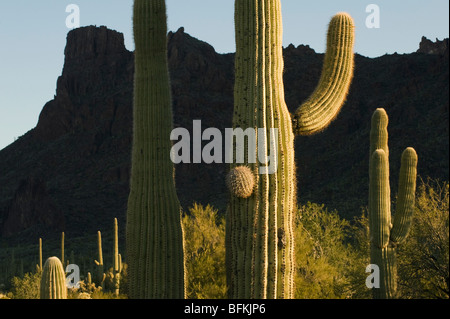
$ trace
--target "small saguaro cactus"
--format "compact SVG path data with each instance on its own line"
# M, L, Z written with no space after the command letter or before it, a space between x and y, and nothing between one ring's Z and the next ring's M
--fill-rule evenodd
M38 272L42 272L43 266L42 243L42 238L39 238L39 264L37 266L37 270Z
M277 0L235 0L236 49L233 129L259 129L254 143L255 153L266 159L269 154L275 154L276 171L263 170L247 153L243 164L233 163L227 178L231 196L227 214L226 241L227 249L226 256L229 298L270 298L292 298L294 277L294 236L293 225L296 200L296 186L294 148L294 135L310 135L324 130L338 114L347 96L353 75L354 55L353 51L354 37L354 22L347 13L340 13L334 16L329 24L327 47L322 74L317 87L308 100L291 116L284 99L281 1ZM274 141L269 136L275 130L278 134ZM237 143L233 141L233 149L237 150Z
M65 263L65 255L64 248L65 238L65 234L66 233L62 232L61 237L61 262L63 265L64 267Z
M114 250L113 248L114 254L113 270L114 280L113 278L114 291L115 295L119 295L120 283L121 263L121 257L119 253L118 238L118 222L116 217L114 220Z
M385 109L379 108L373 113L370 140L369 189L369 224L371 244L371 264L378 266L380 287L373 288L373 299L386 299L395 298L397 287L396 272L397 274L396 251L397 245L401 244L407 237L410 229L414 210L418 158L415 150L410 147L406 148L402 155L397 198L396 211L393 221L391 215L391 199L389 177L388 118Z
M55 257L50 257L45 262L41 276L40 287L40 299L67 299L67 291L65 271L64 272L63 266L59 258Z
M174 165L170 157L172 145L170 137L173 127L171 93L169 79L167 49L167 26L166 5L164 0L135 0L133 11L133 26L135 45L135 62L133 116L133 143L132 148L130 192L128 201L126 233L129 295L131 299L180 299L185 298L183 236L181 221L181 206L176 192L174 178Z
M102 240L101 233L99 230L97 234L98 248L98 260L94 260L95 263L97 267L96 270L96 277L95 281L96 281L98 286L101 286L104 290L104 284L106 275L104 272L103 256L102 247Z

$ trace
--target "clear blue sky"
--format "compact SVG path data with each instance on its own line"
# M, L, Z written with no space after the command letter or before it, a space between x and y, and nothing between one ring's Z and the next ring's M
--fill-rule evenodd
M126 46L130 51L134 48L132 34L132 0L44 0L40 1L26 0L0 0L0 149L12 143L14 139L36 126L39 114L46 102L52 99L55 93L57 77L62 73L66 35L69 30L66 26L66 6L70 4L79 5L81 26L94 25L103 25L123 33L125 37ZM408 53L416 51L422 36L432 39L449 37L449 0L321 0L313 1L291 0L282 0L284 32L284 45L291 43L295 45L307 44L318 52L324 52L326 28L330 17L337 12L346 11L352 15L356 24L356 52L369 57L376 57L388 53ZM169 30L175 31L183 25L187 33L214 46L217 52L234 52L234 0L167 0ZM380 9L380 29L367 29L365 22L368 15L365 8L370 4L377 4Z

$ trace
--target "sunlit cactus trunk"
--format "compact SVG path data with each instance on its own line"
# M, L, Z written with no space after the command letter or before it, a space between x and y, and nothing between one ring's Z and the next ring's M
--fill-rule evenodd
M250 128L257 132L254 140L248 138L241 150L254 149L259 161L255 161L246 151L244 163L239 163L234 159L227 181L231 195L227 216L226 239L227 250L226 255L228 291L230 298L294 298L294 244L293 225L296 200L296 181L294 151L294 134L311 134L322 130L335 118L347 95L353 73L353 22L347 14L337 15L330 25L333 41L329 41L322 78L316 91L308 102L299 108L293 121L284 100L281 4L279 0L235 0L236 41L235 84L233 128L245 131ZM268 158L272 162L266 165L260 163ZM239 145L234 141L233 149L237 152ZM270 164L275 165L275 170L268 169ZM337 41L340 36L346 41Z
M397 285L397 268L396 255L397 245L402 243L408 235L411 225L414 209L418 158L414 149L409 147L402 154L396 210L393 222L391 215L391 194L389 180L389 170L388 125L388 117L386 111L380 108L375 111L372 118L372 125L370 137L370 155L369 174L370 178L369 193L369 222L371 245L371 263L378 266L380 287L373 288L373 299L390 299L396 297Z
M127 216L127 260L129 267L129 297L133 299L140 298L185 298L184 274L183 239L181 224L181 209L174 183L174 167L170 158L171 146L170 136L172 128L172 107L167 58L167 22L165 0L135 0L133 21L135 46L135 67L134 90L132 166Z

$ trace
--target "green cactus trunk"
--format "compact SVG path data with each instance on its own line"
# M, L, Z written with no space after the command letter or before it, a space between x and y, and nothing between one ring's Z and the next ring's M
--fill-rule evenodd
M134 27L135 51L134 108L133 114L134 126L131 180L127 216L127 260L129 267L129 297L133 299L140 298L185 298L184 274L183 239L181 221L181 209L174 183L174 167L170 158L171 146L170 135L173 127L172 120L171 91L169 81L167 54L167 24L165 0L135 0L133 23Z
M65 234L66 233L62 232L61 239L61 262L63 265L64 267L65 263L65 253L64 249L65 239Z
M47 259L44 265L41 277L40 286L40 299L67 299L67 293L66 278L62 263L57 257L51 257Z
M121 265L120 258L118 242L118 222L116 217L114 220L114 248L113 250L114 254L113 271L114 279L113 277L114 292L116 296L118 296L120 291L120 276L121 270L120 263Z
M103 256L102 245L102 240L101 233L99 230L97 234L98 254L98 261L96 260L94 261L97 267L96 268L96 276L95 280L98 286L101 286L104 290L104 282L106 275L104 272Z
M389 179L389 160L388 137L388 116L384 109L377 109L374 113L372 119L372 127L370 137L370 154L369 175L370 179L369 192L369 223L371 243L371 263L379 267L380 275L380 288L373 288L373 299L388 299L395 298L397 289L397 272L396 253L397 245L402 243L408 235L411 225L414 209L417 169L417 154L413 148L407 148L402 155L396 211L394 220L392 223L391 210L391 199Z
M233 161L227 182L230 188L231 197L227 213L226 257L229 297L235 299L260 298L293 298L294 255L293 215L296 202L296 186L294 152L294 132L308 134L323 130L335 117L343 102L342 98L338 101L333 96L346 96L353 73L353 24L348 15L341 15L335 18L338 22L331 22L331 34L338 34L346 41L339 41L339 47L328 48L321 80L316 91L309 101L300 107L295 118L294 125L284 99L281 4L279 0L235 0L236 42L235 83L235 105L233 121L233 128L240 128L245 131L249 128L258 130L254 141L255 153L266 158L271 154L275 154L276 172L260 169L261 164L253 161L245 154L244 166ZM271 131L278 134L277 138L271 139ZM345 72L331 72L334 68ZM235 141L232 148L237 151L237 146ZM328 44L336 46L334 39ZM249 144L251 139L247 139L245 150ZM331 80L323 80L331 75ZM320 111L313 109L319 105Z
M43 263L42 246L42 238L39 238L39 263L37 267L38 271L41 272L42 272L43 268Z

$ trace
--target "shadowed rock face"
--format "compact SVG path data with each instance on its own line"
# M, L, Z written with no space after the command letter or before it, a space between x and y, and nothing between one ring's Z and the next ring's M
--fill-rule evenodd
M34 132L34 136L41 141L49 141L54 140L68 133L94 131L99 134L114 134L117 130L115 117L126 110L118 109L127 107L128 122L132 121L129 115L130 101L130 90L132 86L133 64L132 53L125 49L123 34L110 30L105 27L96 28L92 27L84 27L73 31L68 34L65 52L65 62L62 74L57 81L56 97L46 104L41 112L37 126Z
M44 182L37 178L31 177L21 181L16 191L6 214L6 219L3 225L2 234L5 238L25 230L32 228L38 228L45 229L49 231L61 231L64 227L64 214L55 204L53 200L46 190L46 186Z
M122 34L104 27L90 26L68 32L64 68L58 80L55 98L44 106L36 127L0 152L0 237L12 237L25 234L29 241L36 241L36 234L66 231L72 236L95 234L99 230L108 229L116 216L124 228L129 187L131 150L134 61L133 54L125 48ZM296 138L296 155L299 202L314 201L338 210L344 218L359 215L361 206L367 205L368 171L368 138L371 115L376 108L383 107L389 113L390 125L391 170L394 182L399 168L400 156L405 146L413 146L419 155L419 175L448 179L448 49L444 55L417 53L402 55L387 55L374 59L356 56L355 78L347 101L335 122L320 135ZM191 37L181 28L176 32L168 32L168 52L173 98L173 127L183 127L191 131L193 120L202 120L202 128L215 127L222 131L231 126L233 111L234 54L219 54L208 44ZM229 165L220 164L180 164L175 167L177 193L185 212L195 202L212 205L225 212L228 195L225 180ZM284 50L285 64L285 89L287 105L292 112L310 95L319 80L323 57L307 46L290 46Z

